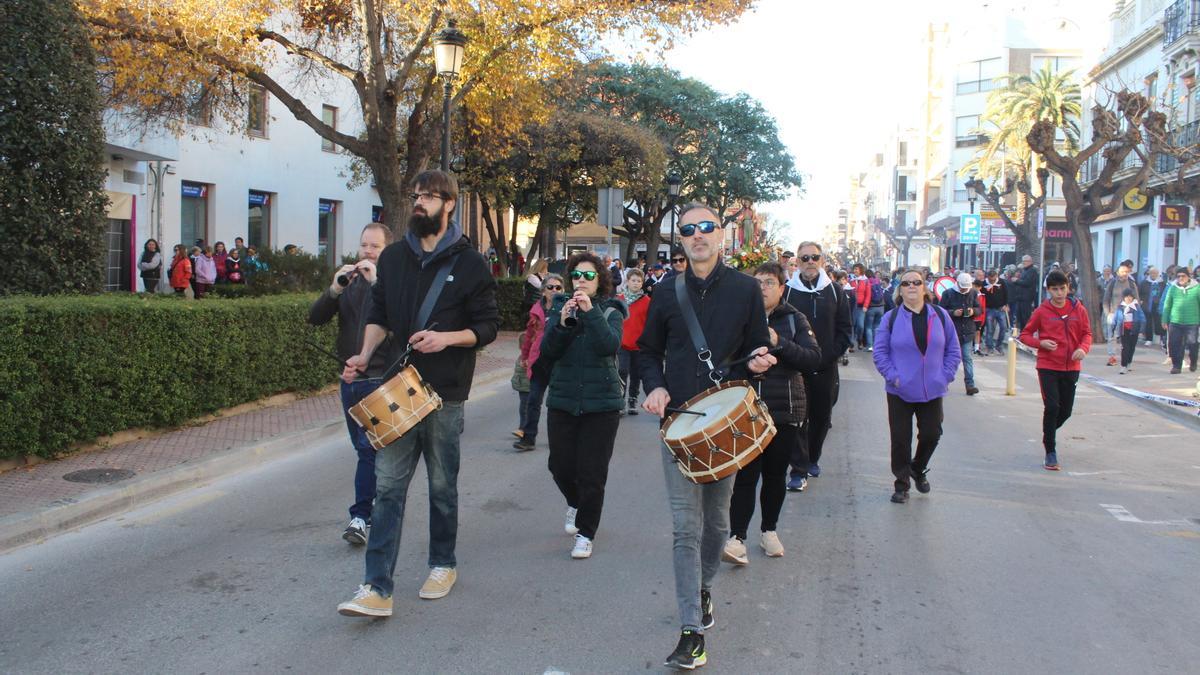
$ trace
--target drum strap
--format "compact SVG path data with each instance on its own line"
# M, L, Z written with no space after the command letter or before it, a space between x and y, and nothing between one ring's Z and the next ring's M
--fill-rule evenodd
M717 368L713 361L712 351L707 347L706 340L691 302L686 286L686 274L677 274L675 278L675 291L680 310L683 317L691 340L697 353L697 357L709 370L709 377L714 383L719 384L725 374Z
M415 332L424 330L440 295L446 283L458 256L456 254L448 257L437 270L434 278L421 306L418 311L413 326Z

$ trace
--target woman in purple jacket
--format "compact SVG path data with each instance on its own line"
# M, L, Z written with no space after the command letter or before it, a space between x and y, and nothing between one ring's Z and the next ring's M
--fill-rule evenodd
M947 312L939 307L926 287L921 272L906 269L900 276L900 282L895 292L896 307L882 318L877 333L873 355L875 366L885 380L891 441L891 463L895 481L895 492L890 501L897 503L907 503L911 477L920 493L929 493L930 485L926 477L929 462L942 433L943 410L942 400L961 360L961 353L956 330ZM916 456L912 455L912 419L916 416L918 436Z

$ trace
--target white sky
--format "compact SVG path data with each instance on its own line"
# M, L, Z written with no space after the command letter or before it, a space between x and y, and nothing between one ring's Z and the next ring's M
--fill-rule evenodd
M781 137L808 180L805 196L762 207L776 218L792 224L791 244L819 234L848 194L849 175L863 168L897 123L916 119L925 81L921 41L929 21L981 21L980 11L1020 14L1026 3L1043 9L1057 4L1062 15L1073 17L1094 36L1098 48L1106 41L1113 0L956 0L816 2L805 0L759 0L755 10L734 24L718 27L689 38L665 55L666 65L728 94L743 91L762 102L778 121Z

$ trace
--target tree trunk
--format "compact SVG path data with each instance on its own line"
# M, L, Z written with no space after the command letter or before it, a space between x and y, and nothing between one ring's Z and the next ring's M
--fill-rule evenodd
M661 240L661 233L658 228L651 225L647 228L645 237L646 241L646 253L647 265L652 266L657 260L657 255Z
M1079 278L1079 298L1088 311L1094 343L1106 342L1103 328L1105 321L1101 304L1101 295L1097 287L1092 240L1090 230L1090 226L1094 219L1089 220L1081 217L1077 210L1068 209L1068 220L1073 232L1078 251L1077 257L1078 261L1077 274Z
M505 246L505 241L502 220L498 231L493 221L491 210L487 200L482 197L477 195L481 208L481 214L488 232L490 245L496 252L498 258L503 269L508 269L508 258Z

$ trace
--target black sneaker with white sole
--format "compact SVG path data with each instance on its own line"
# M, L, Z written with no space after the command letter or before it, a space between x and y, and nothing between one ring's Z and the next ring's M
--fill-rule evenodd
M675 670L692 670L704 666L707 662L707 655L705 650L703 634L688 630L683 630L678 644L674 651L664 662L665 667Z
M706 630L712 628L715 624L715 619L712 600L710 591L701 589L700 604L702 614L701 623L702 628Z

